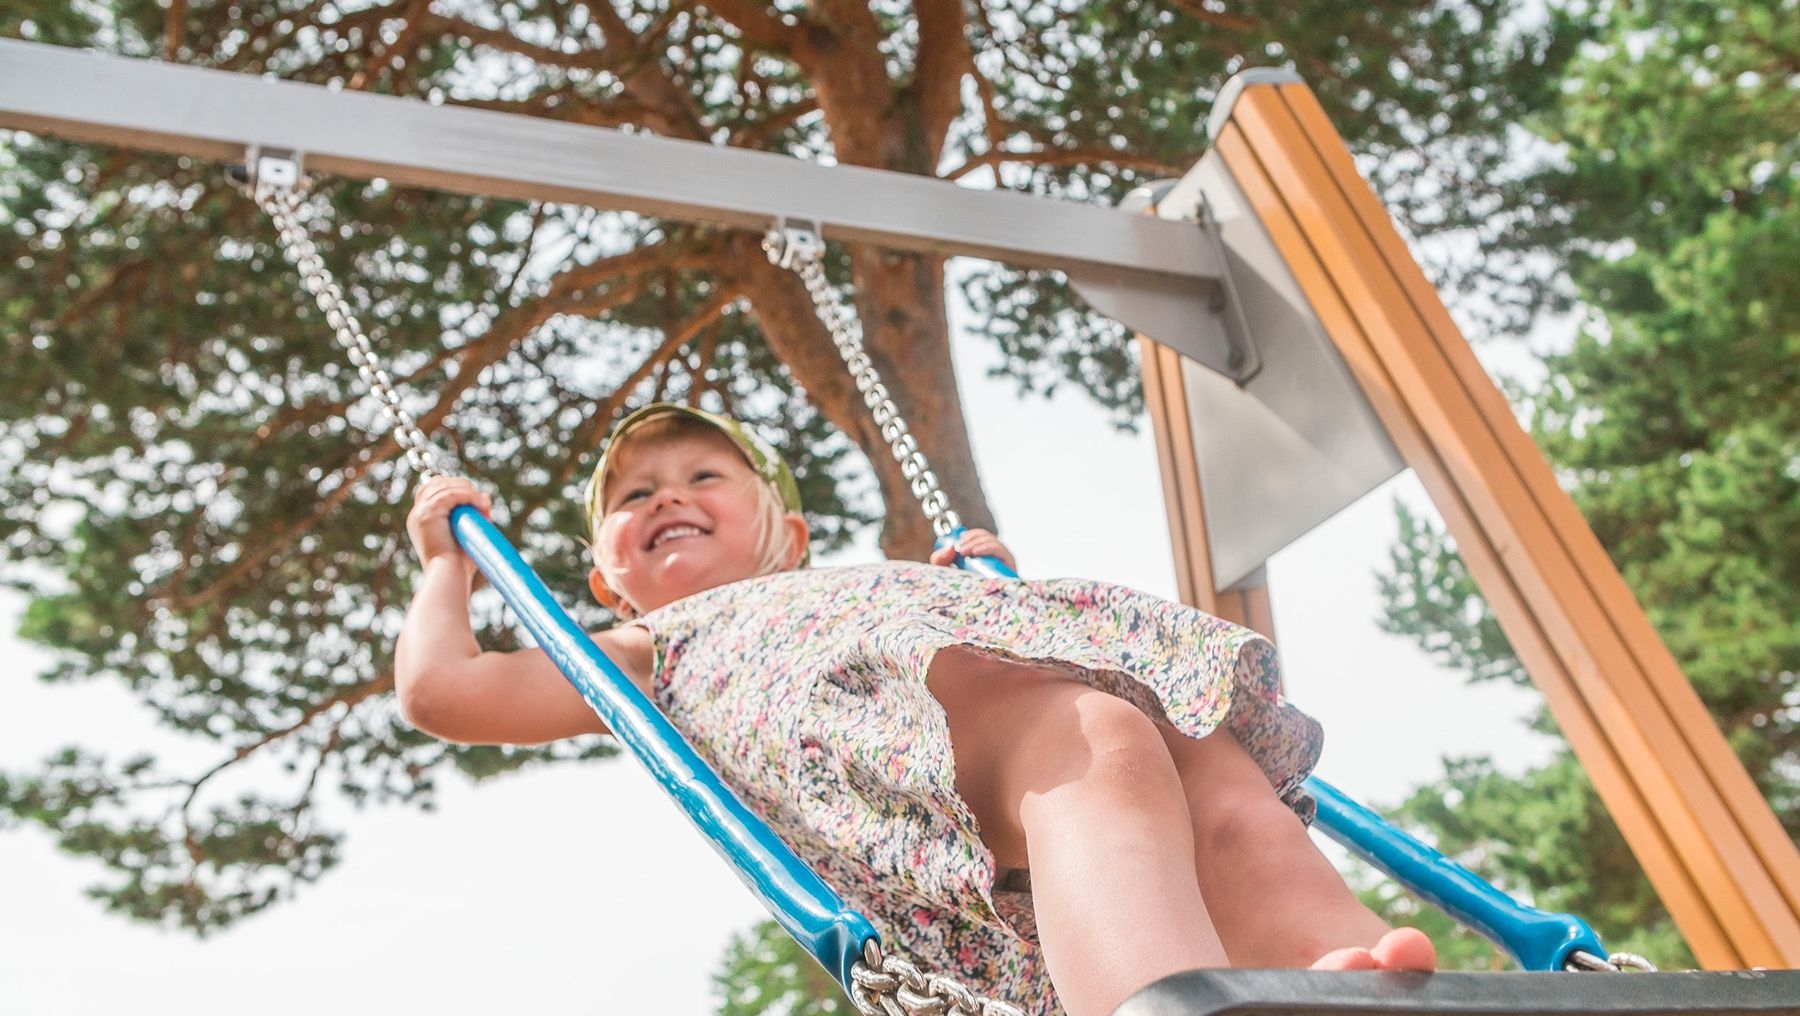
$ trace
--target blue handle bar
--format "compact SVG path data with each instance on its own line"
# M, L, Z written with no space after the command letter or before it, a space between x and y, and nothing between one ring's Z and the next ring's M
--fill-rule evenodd
M1584 920L1571 914L1547 912L1518 903L1451 859L1400 830L1316 776L1304 784L1318 803L1317 823L1328 836L1400 882L1465 925L1507 949L1524 970L1561 971L1572 953L1582 951L1602 959L1608 956L1598 936Z
M615 735L648 770L783 927L850 991L852 966L861 958L866 942L879 939L869 920L853 910L748 809L685 741L680 733L560 606L500 531L478 511L464 504L452 510L450 522L458 541L551 659Z
M865 917L853 910L726 787L662 714L566 613L498 529L476 510L464 504L451 512L451 525L457 539L559 669L639 762L645 766L786 930L849 990L852 968L876 933ZM1580 918L1526 907L1315 777L1305 784L1318 803L1318 824L1326 834L1476 931L1503 945L1526 970L1560 970L1575 951L1607 956L1596 933ZM1017 573L995 558L958 556L957 567L995 577L1018 579ZM939 546L956 541L960 529L939 540Z

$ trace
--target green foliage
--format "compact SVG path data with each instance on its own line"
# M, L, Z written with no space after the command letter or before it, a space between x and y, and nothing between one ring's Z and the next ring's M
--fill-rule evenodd
M733 936L719 970L714 974L714 988L719 1001L718 1016L822 1016L853 1012L853 1007L831 975L824 970L812 956L772 921L763 921Z
M1384 610L1381 626L1389 632L1413 635L1432 658L1444 666L1467 671L1474 682L1501 680L1523 685L1528 679L1496 619L1485 609L1474 581L1457 553L1431 521L1416 514L1398 499L1393 505L1399 526L1399 542L1390 553L1391 571L1377 577Z
M1227 75L1252 67L1293 66L1306 78L1394 216L1414 233L1466 236L1484 247L1483 259L1441 257L1427 265L1444 286L1480 297L1474 303L1497 327L1524 328L1537 309L1560 298L1536 265L1558 211L1544 199L1543 173L1518 177L1513 126L1553 101L1561 68L1588 33L1587 21L1555 11L1539 22L1515 16L1513 4L1489 1L1437 4L1392 0L1356 4L1250 1L1210 15L1189 2L1104 4L1006 0L986 4L987 16L976 25L977 63L1001 91L998 107L1016 128L1012 136L987 139L988 150L1041 148L1096 153L1085 161L1004 164L994 175L1001 185L1038 194L1115 204L1136 186L1179 175L1207 144L1206 118ZM1022 394L1074 383L1127 423L1141 414L1141 391L1126 369L1129 334L1117 323L1089 312L1061 276L993 265L968 277L963 294L975 312L969 327L995 341L1003 356L992 372L1017 381Z
M1558 109L1534 124L1542 137L1558 144L1570 170L1561 193L1576 238L1566 262L1589 322L1568 351L1548 358L1549 381L1527 398L1535 437L1791 836L1800 834L1800 417L1800 297L1792 267L1800 262L1800 90L1791 69L1800 62L1800 20L1793 2L1601 4L1595 21L1604 29L1578 62ZM1451 762L1442 780L1419 791L1400 812L1504 882L1590 918L1611 947L1638 951L1671 965L1690 961L1568 753L1544 768L1510 780L1478 762ZM1401 511L1403 541L1383 585L1389 624L1478 679L1519 673L1445 534Z

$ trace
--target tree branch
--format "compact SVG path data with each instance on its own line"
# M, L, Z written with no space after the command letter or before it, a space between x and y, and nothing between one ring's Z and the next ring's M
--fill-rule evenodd
M385 46L378 45L366 63L350 78L345 87L352 91L361 91L378 83L382 74L392 66L396 67L407 59L408 52L413 49L424 30L431 0L411 0L402 16L403 24L392 44Z
M647 275L654 271L690 267L705 257L691 252L675 253L662 244L650 244L625 254L566 271L552 281L548 293L501 314L482 337L458 351L458 376L441 389L436 405L417 420L421 430L429 435L438 429L462 393L475 385L484 369L506 357L523 337L557 314L575 312L597 314L630 301L641 292ZM597 297L586 290L606 279L619 279L618 284Z
M1039 149L1026 151L996 150L971 157L955 169L943 175L944 179L957 180L977 169L1005 164L1022 164L1038 166L1072 166L1092 163L1141 170L1166 176L1178 176L1184 171L1159 159L1116 150L1083 148L1079 149Z
M181 613L204 606L233 589L260 569L277 561L284 550L327 518L350 496L356 485L374 466L390 457L398 448L397 442L390 436L374 446L357 446L351 453L362 457L347 468L336 470L342 477L339 487L315 503L313 510L241 557L226 573L196 593L169 597L164 603L170 611Z
M457 17L428 12L420 21L421 27L436 34L460 36L474 44L526 57L537 64L598 73L614 73L610 44L597 51L583 49L573 53L550 47L527 42L507 31L488 27Z
M760 48L777 52L802 64L802 51L811 52L806 44L804 28L786 23L772 13L764 0L701 0L701 6L730 27L744 40Z
M595 445L609 428L632 391L647 377L657 364L665 361L702 331L721 318L742 295L736 288L720 287L711 300L672 331L667 333L664 342L622 382L604 398L593 404L593 408L571 434L568 445L571 451ZM572 477L579 458L578 454L570 454L550 489L558 488Z
M459 100L458 105L481 109L536 116L561 121L614 129L642 123L653 116L655 112L635 102L618 98L608 99L583 99L567 88L537 94L525 99L513 100L481 99Z
M188 11L188 0L171 0L165 22L164 61L171 63L179 62L181 51L185 44L186 30L186 19Z
M775 135L786 129L803 117L819 110L815 99L808 97L771 113L763 120L741 127L730 136L728 143L734 147L761 148Z
M701 337L701 341L696 353L695 381L690 396L691 404L698 405L705 394L712 389L713 385L710 368L716 356L719 334L718 329L708 329Z
M185 823L186 812L196 798L202 786L225 769L242 761L258 751L305 728L320 715L337 705L344 704L352 708L374 695L385 693L394 687L394 674L388 673L357 685L351 686L308 707L299 719L289 725L267 733L256 740L240 746L224 759L187 784L189 791L180 808Z
M609 2L584 4L601 30L604 41L603 52L615 58L615 71L627 94L636 98L652 116L645 116L645 126L658 133L704 141L709 135L702 112L689 92L676 83L661 60L651 52Z
M1170 6L1202 23L1244 34L1265 26L1264 22L1252 17L1207 9L1197 0L1169 0Z
M973 54L968 38L964 0L914 0L919 39L914 77L908 88L917 110L919 135L928 147L928 166L935 169L947 139L951 125L962 112L961 84L964 73L974 72Z

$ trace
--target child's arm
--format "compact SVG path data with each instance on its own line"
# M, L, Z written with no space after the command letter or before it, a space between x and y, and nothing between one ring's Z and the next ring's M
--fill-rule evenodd
M1012 554L993 532L980 529L966 529L954 546L947 546L934 550L929 559L933 565L953 566L958 553L968 557L993 557L999 559L1009 570L1017 571Z
M403 715L417 728L446 740L470 743L539 743L582 733L605 732L605 726L540 649L503 653L483 651L475 640L467 607L476 569L450 533L448 514L457 504L471 504L485 512L490 502L465 479L440 477L421 488L407 526L424 567L396 647L396 688ZM647 688L653 650L648 632L636 627L599 632L594 640L642 688Z

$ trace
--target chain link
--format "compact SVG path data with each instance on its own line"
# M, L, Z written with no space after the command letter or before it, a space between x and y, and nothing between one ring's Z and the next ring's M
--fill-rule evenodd
M802 281L879 429L937 537L945 536L960 527L959 517L948 505L948 499L864 349L859 324L838 301L827 280L822 265L823 246L816 231L781 223L767 233L762 244L771 261L796 273ZM899 955L885 955L873 938L864 947L864 958L853 966L850 997L858 1012L867 1016L1024 1016L1021 1010L1005 1002L978 996L959 982L944 975L927 975Z
M871 939L865 944L863 958L853 965L850 997L853 1005L864 1016L1025 1016L1021 1010L1007 1003L978 996L959 983L945 976L923 974L911 962L897 955L884 954L877 940Z
M826 326L866 405L919 503L936 536L943 537L961 527L959 516L952 510L934 475L864 348L860 327L853 315L840 304L827 279L822 264L823 245L816 231L784 222L780 222L766 234L762 246L772 262L795 272L808 290L819 317Z
M1604 958L1582 950L1575 950L1567 956L1564 966L1565 971L1580 972L1657 972L1658 968L1652 961L1638 954L1626 952L1614 952Z
M437 446L433 445L401 402L390 374L379 365L370 343L343 294L332 277L300 217L303 182L296 174L274 177L258 170L257 162L268 162L266 157L251 159L253 198L276 225L284 253L298 271L305 289L313 296L336 337L369 389L376 395L398 445L422 480L447 473Z

